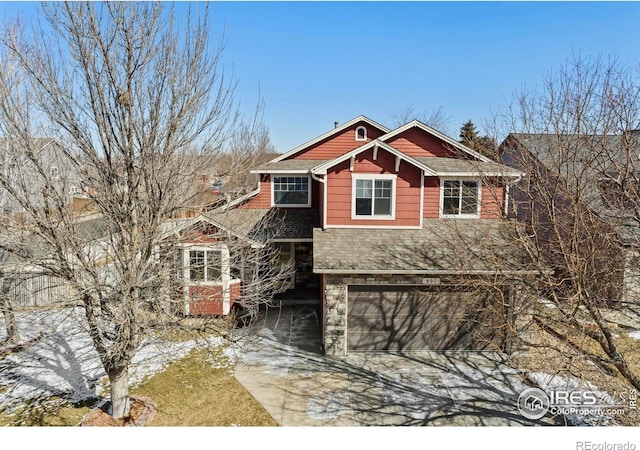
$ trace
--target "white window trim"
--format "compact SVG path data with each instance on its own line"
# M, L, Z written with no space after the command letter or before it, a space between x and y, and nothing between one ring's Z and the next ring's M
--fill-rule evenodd
M187 245L189 244L183 246L183 279L188 285L199 286L210 286L223 285L225 277L230 281L230 261L228 248L226 246L216 245L211 246L195 245ZM218 252L221 253L221 265L220 269L221 273L221 278L217 281L206 281L208 280L199 281L191 280L190 273L190 251ZM205 271L206 269L206 255L205 257Z
M366 141L367 139L367 128L363 126L358 126L355 130L355 140L358 141ZM359 130L363 130L363 137L359 137Z
M293 173L279 173L276 175L270 175L271 191L271 207L298 208L307 208L311 207L312 197L312 180L310 175L304 175ZM274 187L274 177L288 177L303 178L307 178L308 182L309 189L308 194L308 202L305 204L275 204L274 195L275 194Z
M440 178L439 212L439 218L464 218L475 219L480 218L482 200L481 196L482 192L482 182L480 178L470 177L449 177L445 178ZM477 183L477 204L476 213L472 214L444 214L444 185L446 181L473 181Z
M395 220L396 204L397 194L396 196L397 175L393 174L352 174L351 212L351 220ZM356 215L356 180L374 180L374 190L375 188L375 180L392 180L392 186L391 213L390 215L376 215L372 214L372 216Z
M230 273L230 255L228 247L223 244L206 245L198 244L184 244L180 246L183 253L183 276L182 280L185 288L183 291L185 306L185 312L189 315L189 307L190 297L189 286L222 286L222 291L223 315L227 315L230 311L231 302L230 295L231 297L230 284L241 280L231 278ZM190 250L201 251L217 251L221 252L221 276L220 280L215 282L201 281L194 281L190 280Z

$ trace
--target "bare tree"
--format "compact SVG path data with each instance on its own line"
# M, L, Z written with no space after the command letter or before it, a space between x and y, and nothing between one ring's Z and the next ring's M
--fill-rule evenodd
M528 310L537 329L562 345L566 352L585 358L609 376L618 374L634 387L640 390L639 364L621 336L626 326L638 326L640 309L637 261L640 244L640 198L639 193L640 171L638 130L640 126L640 74L618 61L599 58L576 58L545 79L542 89L520 92L505 113L506 125L510 133L500 148L503 162L523 170L528 175L511 188L512 210L525 226L512 236L528 253L540 273L534 283L526 283L543 303L533 302ZM538 339L527 339L529 345L545 345Z
M251 122L243 121L238 128L236 133L230 140L222 161L224 163L223 174L226 180L224 194L227 202L252 191L258 187L258 176L251 173L252 169L273 159L277 154L270 138L269 132L257 116Z
M425 110L421 112L416 111L415 107L410 106L401 109L395 112L390 115L390 123L392 127L398 127L403 125L412 120L416 119L433 128L446 133L451 118L450 114L445 113L442 106L440 106L434 110Z
M203 166L211 165L237 120L231 97L235 86L224 77L219 65L223 46L211 47L207 14L193 18L190 13L183 24L160 3L84 3L42 4L42 13L52 31L40 30L28 36L16 27L6 27L3 36L3 56L15 70L0 73L0 125L14 157L20 162L14 180L0 174L0 185L21 208L21 223L7 226L7 232L16 243L27 231L34 246L16 250L21 257L32 260L45 271L68 282L84 308L88 330L110 381L113 418L122 418L129 414L128 367L140 344L159 319L149 311L166 311L165 301L175 301L167 290L167 265L161 264L160 249L166 244L166 221L191 193ZM83 220L81 213L69 205L70 179L81 179L82 193L93 203L100 225ZM35 137L43 134L56 138L55 155L61 162L54 172L50 161L51 147L45 149ZM41 254L35 261L33 247Z

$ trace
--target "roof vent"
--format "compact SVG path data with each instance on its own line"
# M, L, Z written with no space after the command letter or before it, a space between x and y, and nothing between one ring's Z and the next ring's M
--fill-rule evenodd
M334 128L337 128L338 126L339 121L338 123L338 121L334 121Z

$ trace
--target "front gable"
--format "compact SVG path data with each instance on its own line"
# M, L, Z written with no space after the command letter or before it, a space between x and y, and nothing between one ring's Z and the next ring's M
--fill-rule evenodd
M416 120L414 120L380 137L380 140L389 144L408 155L416 157L443 157L478 161L483 162L492 162L490 159L444 134Z
M399 228L421 226L423 169L404 161L399 161L396 155L382 147L373 147L362 151L328 168L326 172L326 227L394 227Z
M442 157L453 158L468 157L455 149L449 144L419 128L413 127L390 138L381 138L387 143L397 149L410 156L417 157Z
M292 159L330 160L338 157L349 151L354 149L389 132L387 128L363 116L360 116L308 142L273 160L275 162Z

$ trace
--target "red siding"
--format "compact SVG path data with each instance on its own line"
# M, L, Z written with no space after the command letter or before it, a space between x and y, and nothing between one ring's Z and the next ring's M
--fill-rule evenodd
M221 285L207 286L193 285L189 287L189 313L192 315L223 315L223 294ZM229 287L230 291L230 306L240 297L241 291L240 281L231 283Z
M452 149L450 145L423 130L414 127L399 134L388 141L390 145L410 156L417 157L461 157L458 153Z
M483 183L481 197L481 218L492 219L500 218L502 214L504 202L504 187L493 183Z
M352 207L352 174L395 174L395 156L381 149L377 153L377 160L373 161L373 151L369 150L358 155L355 160L353 173L349 170L350 162L346 161L336 166L328 174L327 201L328 205L327 218L327 225L389 226L420 226L420 194L422 171L406 162L401 162L396 181L395 204L395 220L373 220L351 219Z
M493 219L501 217L504 203L504 187L484 180L482 185L480 217L483 219ZM424 218L439 218L440 198L440 180L436 177L426 177L424 184Z
M288 159L305 159L328 160L336 158L347 152L363 145L370 141L383 135L383 132L365 122L358 122L358 123L339 133L311 146L303 151L296 154ZM360 126L364 126L367 130L367 141L355 141L355 129Z
M423 218L439 218L440 198L440 180L436 177L426 177L424 183L424 207Z
M259 188L260 186L260 192L246 202L239 206L240 208L257 209L269 209L271 206L271 183L269 174L262 174L260 178Z

